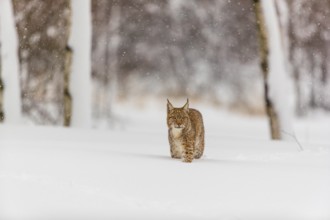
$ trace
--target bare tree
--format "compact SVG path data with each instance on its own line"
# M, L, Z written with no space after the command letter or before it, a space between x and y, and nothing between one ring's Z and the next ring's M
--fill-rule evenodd
M264 93L265 105L267 114L269 121L271 131L271 135L272 139L281 139L281 135L279 118L272 101L269 96L269 86L268 82L269 70L269 64L268 59L269 53L268 38L266 29L265 20L260 0L253 0L254 5L254 9L256 17L257 28L259 37L259 44L260 62L260 66L262 71L264 82Z
M64 74L64 91L63 89L64 95L63 93L64 99L64 126L70 126L71 122L72 106L72 99L69 87L70 83L70 79L72 63L72 50L68 45L65 50L66 50L65 55Z
M4 86L3 84L1 70L2 72L2 64L1 60L2 62L1 49L1 37L0 40L0 122L3 122L4 118L3 105L3 94ZM1 32L1 28L0 30Z
M70 90L72 97L72 103L71 126L78 127L90 128L92 121L92 94L91 71L91 22L92 24L91 15L91 0L71 0L72 17L71 22L72 20L71 32L69 40L69 44L73 51L72 62L72 72L70 82Z
M63 124L63 116L64 112L63 103L63 86L66 52L66 47L68 43L71 11L70 8L70 0L60 0L56 1L46 0L13 0L13 4L19 41L19 56L23 105L23 112L31 118L35 122L41 124Z
M22 117L22 112L21 89L20 82L19 69L18 52L17 54L18 47L17 30L16 30L14 14L13 9L13 5L11 0L4 0L0 2L0 14L1 36L2 46L1 44L2 59L1 63L2 93L3 97L2 100L3 113L6 117L1 119L7 123L13 124L17 124L21 123Z

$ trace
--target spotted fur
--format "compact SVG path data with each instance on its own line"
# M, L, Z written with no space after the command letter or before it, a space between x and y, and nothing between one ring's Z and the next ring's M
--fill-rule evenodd
M182 108L174 108L168 99L167 102L167 116L168 136L170 147L171 157L181 159L185 162L192 162L193 159L199 159L203 155L204 149L204 128L202 116L200 112L195 109L189 108L189 99L187 102Z

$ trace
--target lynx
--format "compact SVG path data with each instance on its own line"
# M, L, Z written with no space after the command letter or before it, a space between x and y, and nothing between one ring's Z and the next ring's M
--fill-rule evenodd
M189 108L189 99L186 103L182 108L174 108L168 99L167 102L167 117L168 135L170 147L171 157L174 158L183 159L181 161L191 163L195 157L195 159L199 159L203 155L204 147L204 128L203 121L201 113L197 110Z

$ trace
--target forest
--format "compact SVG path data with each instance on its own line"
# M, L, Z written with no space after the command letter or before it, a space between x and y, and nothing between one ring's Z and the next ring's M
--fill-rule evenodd
M68 41L76 36L73 20L74 13L70 0L51 1L33 0L12 0L18 55L18 71L20 87L21 110L24 118L36 124L61 125L65 124L66 98L64 90L69 91L66 80L70 80L71 69L76 68L69 60L76 57L80 48L86 47L88 58L81 62L90 76L90 85L86 88L91 94L90 106L93 120L110 120L113 115L113 106L118 102L130 100L153 100L186 97L235 112L257 115L265 114L264 105L262 76L258 52L259 48L254 2L236 0L220 1L212 0L200 1L164 0L160 1L148 0L131 1L127 0L92 0L83 23L78 25L85 26L86 31L77 37L90 39L81 43L81 47L72 50L72 44ZM330 45L330 1L292 0L277 0L275 6L279 23L285 67L291 89L290 102L297 116L305 116L315 110L330 111L329 61ZM7 61L7 52L3 50L1 58L3 64ZM7 37L2 37L1 44L5 47ZM3 36L7 30L2 26Z

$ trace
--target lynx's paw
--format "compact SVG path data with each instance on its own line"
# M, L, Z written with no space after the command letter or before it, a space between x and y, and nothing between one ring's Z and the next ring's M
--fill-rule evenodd
M194 156L195 159L200 159L202 157L202 153L200 152L196 152Z
M181 159L181 157L176 155L171 154L173 155L170 156L174 159Z
M193 158L186 158L188 157L184 158L183 159L182 161L186 163L191 163L193 160Z

